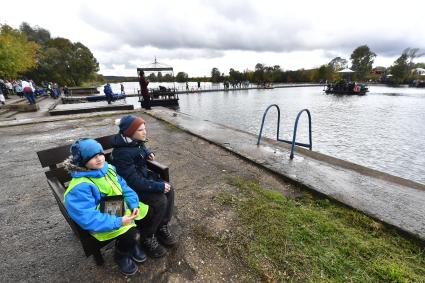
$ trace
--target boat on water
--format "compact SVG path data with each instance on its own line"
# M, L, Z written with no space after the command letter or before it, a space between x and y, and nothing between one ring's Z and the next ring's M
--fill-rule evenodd
M330 94L351 95L365 95L368 90L367 86L364 84L359 83L351 81L350 78L350 74L354 73L354 71L350 69L346 68L337 72L342 74L346 76L346 78L338 81L334 83L327 83L324 90L326 94Z
M344 80L341 80L335 83L331 83L327 84L324 90L326 94L332 94L351 95L365 95L367 91L368 93L368 88L365 84L361 84L354 82L348 82Z
M413 82L409 84L409 87L424 88L425 88L425 80L414 80Z
M86 97L86 100L90 102L100 101L107 100L106 95L98 95L94 96L90 96ZM113 101L123 99L127 96L124 94L113 94Z

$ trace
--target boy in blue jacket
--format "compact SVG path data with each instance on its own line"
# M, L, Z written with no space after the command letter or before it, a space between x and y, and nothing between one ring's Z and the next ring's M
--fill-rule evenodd
M114 258L122 273L126 275L134 275L138 270L136 263L144 262L147 257L137 241L138 235L138 229L144 228L149 210L147 205L140 203L137 195L116 172L114 167L106 162L102 146L96 141L92 139L78 139L71 147L71 157L64 162L65 167L70 173L72 179L64 195L65 206L70 217L83 229L89 231L92 236L101 241L116 239L116 246ZM111 198L115 206L111 206Z
M142 118L131 115L127 115L122 118L119 123L119 134L115 135L112 140L113 151L112 152L112 160L117 169L117 171L136 192L140 200L149 205L153 212L149 228L144 230L142 234L142 244L148 256L155 257L161 257L165 255L166 251L162 245L169 246L173 246L177 243L176 239L169 229L168 224L172 217L174 204L174 188L168 183L161 179L159 175L147 169L147 160L155 160L155 154L145 146L147 136L145 122ZM157 239L162 243L158 243Z

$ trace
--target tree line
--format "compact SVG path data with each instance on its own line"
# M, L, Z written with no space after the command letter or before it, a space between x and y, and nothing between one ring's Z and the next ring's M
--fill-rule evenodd
M103 81L102 75L96 74L99 70L99 65L96 59L88 48L80 42L73 43L68 39L60 37L52 38L49 31L38 26L32 27L25 22L20 25L19 29L15 29L7 25L0 25L0 77L11 80L20 78L31 79L37 82L47 81L48 82L56 82L61 85L74 86L78 86L89 81Z
M216 83L227 81L235 83L239 82L248 81L259 84L264 83L302 83L313 82L336 81L342 79L343 75L339 71L349 67L349 62L346 58L335 57L328 63L317 68L309 69L290 70L284 71L279 65L269 66L260 63L256 64L254 70L237 71L231 67L227 76L215 67L211 69L211 76L207 80L211 82ZM406 48L398 59L394 61L393 65L387 68L383 67L379 67L373 68L374 59L377 55L365 44L354 49L350 57L351 64L350 69L354 71L350 76L351 80L364 81L390 81L397 84L406 83L418 78L413 71L416 68L425 68L425 63L413 63L414 60L424 55L425 53L420 53L418 48ZM189 78L187 73L183 72L179 72L176 77L176 81L183 82L194 79ZM205 78L197 78L197 80L205 81Z

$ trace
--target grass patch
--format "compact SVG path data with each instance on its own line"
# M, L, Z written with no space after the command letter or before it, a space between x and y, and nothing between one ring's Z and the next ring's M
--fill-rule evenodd
M363 214L322 198L316 197L308 193L296 200L288 199L280 193L262 187L255 181L232 177L227 182L238 188L236 195L222 193L216 198L221 204L236 210L238 216L236 226L230 235L217 237L212 240L243 262L254 275L266 281L335 282L425 282L425 250L414 241L399 234L396 230L386 227Z

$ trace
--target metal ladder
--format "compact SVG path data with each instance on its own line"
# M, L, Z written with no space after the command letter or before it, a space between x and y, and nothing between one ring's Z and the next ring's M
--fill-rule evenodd
M290 159L293 159L294 155L295 145L301 146L304 147L308 147L311 151L312 149L312 142L311 119L311 115L309 110L308 109L304 109L299 112L296 119L293 132L293 136L292 141L281 139L279 138L280 122L280 109L278 105L277 104L273 104L269 106L268 106L263 115L261 127L260 132L258 137L257 146L260 144L261 136L262 136L263 128L266 116L268 112L272 107L276 107L278 113L277 124L277 135L276 140L290 144L291 144L291 148ZM309 144L302 143L296 142L296 136L299 118L303 112L307 112L309 121Z

